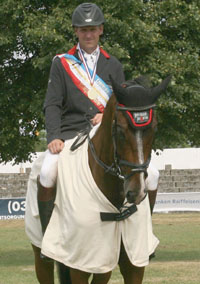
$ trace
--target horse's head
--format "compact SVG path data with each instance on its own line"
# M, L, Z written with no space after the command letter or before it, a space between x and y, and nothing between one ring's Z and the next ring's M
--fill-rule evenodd
M159 96L166 89L171 77L167 77L161 84L153 88L144 86L137 82L141 80L126 81L122 86L112 80L113 91L117 101L115 114L115 118L113 124L113 138L115 162L116 166L118 167L119 177L124 180L124 191L128 202L138 204L145 198L147 191L145 184L145 180L147 176L147 169L150 161L152 145L157 123L154 110L155 104Z

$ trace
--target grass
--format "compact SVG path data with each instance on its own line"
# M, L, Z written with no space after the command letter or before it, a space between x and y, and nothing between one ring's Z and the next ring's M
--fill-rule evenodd
M200 283L200 271L199 267L200 263L200 213L191 214L185 214L155 214L153 219L154 231L160 240L160 244L156 253L156 257L148 267L147 267L145 275L144 283L178 284L196 284Z
M200 213L183 213L179 214L175 213L173 214L154 214L153 221L154 232L160 240L160 244L156 252L156 258L154 258L146 269L143 284L200 284L200 279ZM0 284L37 284L34 269L34 261L31 246L24 232L24 221L22 220L0 221ZM118 268L116 268L113 273L109 284L122 284L123 281Z

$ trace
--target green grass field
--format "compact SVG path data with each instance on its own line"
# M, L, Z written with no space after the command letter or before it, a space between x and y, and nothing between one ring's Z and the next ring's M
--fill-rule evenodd
M176 213L172 214L154 214L153 221L154 232L161 242L156 252L156 258L154 258L146 269L145 276L143 283L148 284L200 284L200 213L183 213L179 214ZM38 283L35 276L33 255L29 241L24 232L24 220L19 220L17 221L0 221L0 284L36 284ZM118 269L116 268L109 283L110 284L122 284L123 281Z

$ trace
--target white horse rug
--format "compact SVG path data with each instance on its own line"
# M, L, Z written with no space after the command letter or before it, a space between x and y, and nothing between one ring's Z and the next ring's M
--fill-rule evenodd
M73 141L69 140L66 144L64 149L59 156L58 167L58 172L57 193L54 210L49 224L43 239L42 246L42 251L45 255L73 268L93 273L104 273L114 269L118 262L120 250L121 237L122 239L128 256L132 264L138 266L146 266L149 262L149 255L153 253L159 242L152 232L152 225L148 197L138 206L138 211L128 218L120 222L110 221L102 222L100 218L100 212L110 212L117 213L119 212L107 199L101 192L95 183L88 164L88 145L87 141L73 153L69 149Z

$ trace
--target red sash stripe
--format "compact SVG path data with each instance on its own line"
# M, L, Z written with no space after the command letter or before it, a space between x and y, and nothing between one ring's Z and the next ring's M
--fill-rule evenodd
M88 96L88 88L82 84L82 82L74 75L69 66L69 65L66 60L65 57L61 57L63 58L60 58L62 64L64 68L71 78L74 83L81 92L89 99ZM105 111L104 110L104 106L102 104L98 105L94 102L96 101L90 100L99 110L101 112Z

